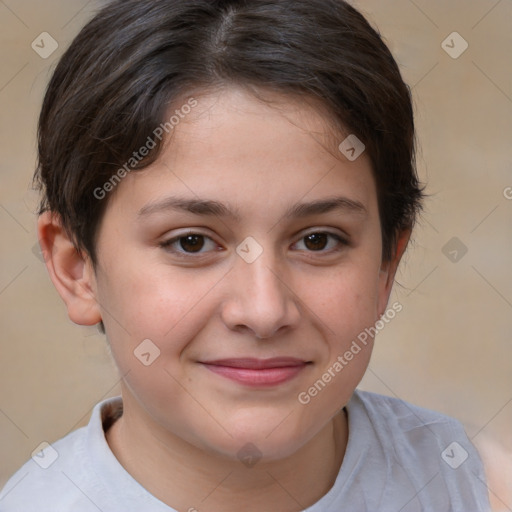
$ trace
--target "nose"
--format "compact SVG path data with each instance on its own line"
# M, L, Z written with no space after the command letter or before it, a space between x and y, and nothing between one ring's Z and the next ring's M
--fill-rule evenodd
M266 251L254 262L248 263L239 257L229 275L229 282L226 294L228 298L223 304L221 315L224 323L229 328L239 332L248 331L255 337L259 339L273 338L279 331L283 332L297 326L300 319L300 312L298 304L298 298L293 291L293 284L288 273L277 267L274 260Z

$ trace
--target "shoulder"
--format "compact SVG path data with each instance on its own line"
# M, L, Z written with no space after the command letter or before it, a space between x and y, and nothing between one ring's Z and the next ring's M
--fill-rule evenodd
M449 431L455 430L459 432L464 429L459 421L451 417L438 412L417 406L400 399L366 391L356 390L353 395L350 404L352 408L364 411L370 420L379 420L379 424L391 428L398 428L401 430L411 430L428 428L432 426Z
M365 446L370 459L378 461L385 467L392 468L393 478L396 482L406 482L418 491L428 484L422 494L430 494L450 505L450 510L488 510L488 493L483 466L479 455L459 421L446 415L414 405L400 399L356 390L347 407L350 428L354 430L358 446Z
M83 481L83 467L81 462L84 458L84 441L86 429L84 427L69 434L53 444L40 445L43 449L26 462L9 480L0 493L0 507L2 511L9 512L35 512L68 510L89 511L89 508L78 508L79 496L76 480Z
M408 451L412 445L415 453L427 450L438 449L435 453L444 458L443 452L450 447L461 457L464 455L463 450L475 450L470 442L461 423L456 419L440 413L414 405L400 399L369 392L356 390L346 410L354 415L354 420L361 424L362 428L370 429L373 436L385 443L388 448L392 449L395 455L401 458L406 454L402 453L406 446ZM451 455L449 449L447 455Z
M90 452L95 440L104 438L103 425L105 419L105 412L110 413L114 404L119 403L119 399L110 399L95 405L89 425L74 431L52 444L45 443L40 445L38 453L33 453L31 458L10 478L0 493L0 509L4 512L62 512L72 510L76 512L97 512L98 508L90 498L90 490L94 488L94 495L103 492L101 479L98 475Z

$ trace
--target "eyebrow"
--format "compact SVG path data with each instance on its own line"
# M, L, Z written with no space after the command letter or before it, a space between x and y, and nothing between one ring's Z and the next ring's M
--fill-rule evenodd
M238 208L234 209L220 202L213 200L180 198L172 196L157 202L147 204L140 209L138 213L138 217L145 217L155 213L171 210L187 212L197 215L226 217L238 221L240 220L241 216ZM367 210L361 202L342 196L338 196L309 202L299 203L291 206L284 214L283 218L300 218L337 211L344 213L360 215L367 215Z

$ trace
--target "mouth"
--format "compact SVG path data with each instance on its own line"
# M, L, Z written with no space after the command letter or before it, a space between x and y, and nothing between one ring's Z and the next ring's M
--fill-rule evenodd
M303 371L312 362L290 357L280 357L278 358L263 359L251 358L223 359L204 362L200 362L204 367L216 374L229 379L248 386L261 386L265 387L278 385L291 380Z

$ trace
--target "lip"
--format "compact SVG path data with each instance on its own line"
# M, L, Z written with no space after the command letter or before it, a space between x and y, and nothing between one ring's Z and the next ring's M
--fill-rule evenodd
M245 385L252 386L261 386L265 387L279 385L292 379L300 373L310 362L290 357L279 357L277 358L264 359L252 358L235 358L201 362L207 369L219 375Z

